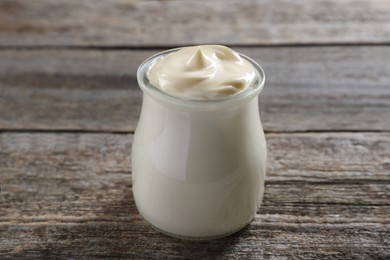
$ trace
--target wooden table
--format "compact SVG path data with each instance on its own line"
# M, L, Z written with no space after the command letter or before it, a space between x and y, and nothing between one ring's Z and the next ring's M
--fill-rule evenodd
M133 1L127 0L95 1L91 0L49 1L0 0L0 259L56 259L60 258L83 259L105 258L164 259L168 258L203 259L390 259L390 2L386 0L304 1L267 0L251 1ZM168 237L155 231L141 218L134 205L131 180L131 145L140 110L142 93L136 83L135 71L142 60L159 51L170 47L203 43L218 43L231 46L257 60L266 70L266 86L260 97L260 109L269 150L265 198L253 222L241 232L227 238L212 241L190 242Z

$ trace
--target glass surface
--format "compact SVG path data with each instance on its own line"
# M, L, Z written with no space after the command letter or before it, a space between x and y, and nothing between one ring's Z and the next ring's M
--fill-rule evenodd
M235 95L215 100L189 100L172 96L161 91L150 84L146 75L148 67L157 59L175 50L171 50L154 56L143 63L138 72L139 84L144 93L141 115L134 137L132 158L133 172L133 192L137 208L143 217L156 228L177 237L196 239L207 239L225 236L239 230L248 224L255 215L261 203L264 189L266 158L266 144L258 109L258 95L264 84L264 73L258 65L258 77L249 88Z

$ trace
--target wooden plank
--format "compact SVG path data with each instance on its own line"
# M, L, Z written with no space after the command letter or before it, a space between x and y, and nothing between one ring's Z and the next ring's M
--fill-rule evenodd
M131 185L131 134L21 133L1 133L0 138L0 182L1 186L0 235L0 255L2 259L18 257L31 258L56 258L60 257L75 258L113 257L148 258L216 258L225 259L244 258L257 259L275 257L302 258L385 258L389 256L389 242L387 236L390 230L390 196L389 166L390 150L390 136L386 133L267 134L269 151L268 174L263 204L251 225L236 235L227 238L209 242L186 242L170 238L155 231L142 219L135 208ZM313 159L308 168L305 162Z
M171 238L160 234L144 224L138 216L131 221L76 224L72 223L60 224L47 223L31 225L22 224L18 226L10 225L0 225L0 230L7 234L7 239L3 239L0 255L4 259L27 258L31 259L48 258L52 259L67 258L87 259L94 258L159 259L326 259L389 259L388 239L389 227L374 224L360 225L340 225L333 228L326 224L318 225L305 225L301 224L289 225L279 225L264 223L262 218L256 218L249 227L230 237L218 240L201 242L189 242Z
M334 184L345 183L347 179L349 183L358 185L363 183L372 182L379 183L390 180L390 137L389 133L376 134L362 133L326 133L308 134L305 133L301 134L267 134L268 158L269 163L267 180L274 183L283 182L285 181L298 183L303 181L313 183Z
M116 0L108 1L78 0L54 1L46 0L34 1L12 0L1 0L0 5L0 45L5 46L107 46L171 46L207 43L213 42L232 45L287 44L371 43L390 43L390 3L385 0L351 0L345 1L329 0L318 2L307 0L293 2L281 0L239 1L182 1L178 0L164 1L138 1Z
M135 77L136 69L141 62L159 50L146 51L23 50L2 50L0 54L0 130L64 130L134 132L139 116L142 94L137 85ZM300 131L390 131L390 67L387 61L390 60L390 47L294 47L272 48L238 48L237 50L251 56L263 66L266 72L266 86L260 97L260 108L264 130L281 132Z

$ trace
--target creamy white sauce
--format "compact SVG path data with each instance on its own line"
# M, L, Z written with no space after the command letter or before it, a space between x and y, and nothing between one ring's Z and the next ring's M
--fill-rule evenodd
M138 210L147 221L162 230L176 235L188 237L210 237L228 234L245 226L255 215L261 203L264 189L266 158L266 144L259 117L257 97L244 105L233 108L229 106L225 107L221 110L207 111L182 111L165 107L148 96L144 96L141 118L135 134L133 145L133 191Z
M240 55L228 47L217 45L205 45L199 46L185 47L158 60L151 67L148 73L148 77L151 83L156 87L169 94L190 99L215 99L233 95L246 89L253 80L255 76L255 71L252 65L246 60L240 57Z
M198 238L207 238L226 235L243 228L255 215L261 203L264 190L266 159L266 145L259 115L257 96L233 104L222 102L217 106L207 109L197 106L187 106L181 102L168 101L166 95L151 95L145 90L140 120L134 136L132 160L133 170L133 193L138 210L147 221L165 232L179 236ZM232 50L222 46L199 46L185 48L161 58L147 70L151 83L165 92L188 99L216 99L238 93L246 89L258 74L250 63ZM146 90L141 81L140 86Z

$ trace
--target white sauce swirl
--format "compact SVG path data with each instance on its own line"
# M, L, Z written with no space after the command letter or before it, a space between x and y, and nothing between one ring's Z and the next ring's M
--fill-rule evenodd
M156 87L169 94L180 97L190 99L217 99L236 94L247 88L251 83L255 77L255 70L251 63L241 57L238 53L227 47L219 45L202 45L200 46L185 47L158 60L151 66L148 72L149 81Z

